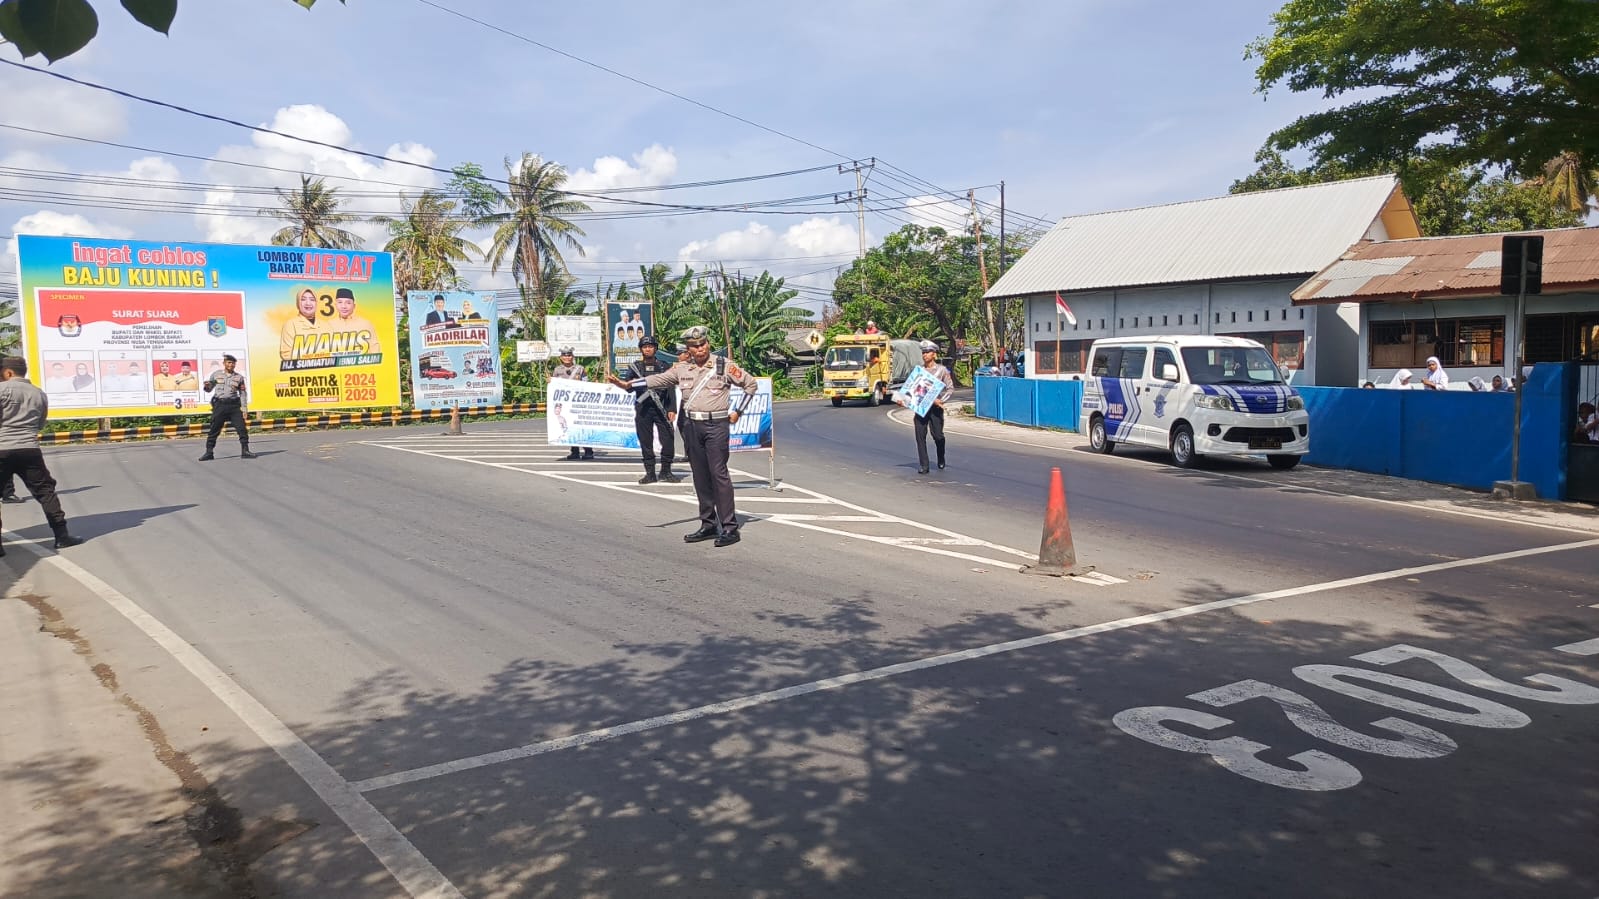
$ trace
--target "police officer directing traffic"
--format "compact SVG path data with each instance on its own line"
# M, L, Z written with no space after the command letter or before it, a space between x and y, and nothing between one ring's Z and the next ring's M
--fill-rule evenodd
M81 544L84 539L69 533L66 517L56 491L56 482L48 468L39 445L39 433L48 416L48 396L27 379L28 364L22 357L8 356L0 360L0 476L8 480L14 475L20 479L40 505L54 534L54 548L60 549Z
M701 527L683 539L691 544L714 538L716 547L728 546L740 541L739 526L734 506L734 495L728 467L730 425L737 422L745 406L753 399L759 382L726 357L712 357L707 328L697 325L681 333L687 350L678 363L665 371L629 381L611 375L612 384L637 391L677 388L683 398L680 414L684 423L683 436L699 506ZM735 385L745 391L740 408L730 409L729 389Z
M914 430L917 447L920 474L929 474L929 459L926 442L930 431L936 448L937 466L942 471L946 466L946 441L944 435L945 403L953 397L954 387L952 373L937 360L939 346L931 341L921 341L920 346L922 357L922 367L943 384L942 389L925 415L914 415Z
M672 471L675 446L673 424L677 416L671 388L644 391L635 405L635 428L642 455L645 473L638 483L649 484L659 481L677 483L682 479ZM638 341L642 358L630 364L626 378L628 382L666 371L668 367L657 357L658 343L654 336L645 336ZM657 477L655 446L657 434L661 445L662 459Z
M559 363L553 367L549 377L554 378L582 381L587 381L587 373L584 367L575 363L574 349L570 346L559 349ZM567 460L576 460L580 458L580 448L582 459L594 459L594 450L590 447L571 446L569 455L563 458Z
M224 371L212 373L204 384L205 389L211 393L211 413L205 450L199 461L210 461L214 459L213 452L218 438L225 425L231 424L240 441L241 449L240 457L244 459L254 459L258 456L249 450L249 437L242 407L248 384L242 374L235 371L237 358L230 354L223 354Z

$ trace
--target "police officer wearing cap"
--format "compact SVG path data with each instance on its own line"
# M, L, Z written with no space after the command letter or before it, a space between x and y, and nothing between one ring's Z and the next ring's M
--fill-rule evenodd
M714 538L716 547L726 547L741 540L729 470L729 429L755 395L759 382L729 359L711 356L708 329L697 325L681 333L686 350L678 363L665 371L628 381L612 374L611 383L638 392L676 387L683 398L680 410L686 451L699 504L701 528L683 538L691 544ZM735 385L745 391L740 409L730 409L730 389Z
M258 458L249 448L249 437L242 407L247 388L245 377L236 371L236 357L230 354L223 354L223 371L212 371L203 387L211 394L211 413L205 450L199 461L210 461L214 459L213 451L219 436L225 425L231 424L240 441L241 449L240 457L244 459Z
M677 416L672 389L645 390L635 403L635 427L642 455L645 473L638 483L651 484L659 480L674 484L682 478L673 472L671 467L674 460L675 440L673 424ZM642 358L630 364L625 380L630 382L666 371L668 367L657 357L658 343L656 337L647 335L638 340ZM655 445L658 436L663 457L657 477Z
M921 415L914 416L914 430L917 446L920 475L929 473L929 459L926 442L930 431L936 448L937 466L942 471L946 466L946 441L944 435L944 404L953 397L954 385L951 372L937 360L939 346L931 341L921 341L920 346L922 357L922 367L942 383L943 388L925 416Z
M550 378L555 378L580 381L587 381L587 373L584 367L575 363L574 350L571 346L560 348L559 352L560 362L551 369ZM566 460L594 459L594 452L592 447L585 447L571 446Z

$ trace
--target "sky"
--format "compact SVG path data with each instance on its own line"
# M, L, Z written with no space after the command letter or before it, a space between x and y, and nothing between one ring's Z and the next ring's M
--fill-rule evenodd
M1200 4L1179 0L821 0L792 4L620 0L607 4L530 4L513 0L322 0L309 12L289 0L183 0L169 37L142 28L111 0L95 0L102 24L96 41L49 70L204 113L391 158L386 162L224 124L3 65L0 75L0 241L18 233L197 242L264 243L282 223L258 213L305 172L328 177L354 213L396 214L403 195L441 186L448 177L405 162L447 169L466 161L503 177L506 159L529 151L567 166L570 190L591 194L582 254L567 252L567 264L584 285L638 280L641 263L783 275L813 312L860 249L855 204L838 202L857 187L850 161L876 159L866 176L868 247L908 222L969 228L968 189L995 218L1004 181L1008 229L1049 224L1063 216L1218 196L1254 168L1252 157L1270 132L1328 101L1279 89L1260 95L1244 47L1269 30L1278 2L1247 0ZM510 288L509 258L497 274L483 260L460 267L474 289ZM0 299L16 297L14 249L0 270ZM638 204L725 206L779 200L792 203L709 212ZM801 171L797 174L703 187L672 186ZM381 225L352 227L381 248ZM0 45L0 59L20 60L14 48Z

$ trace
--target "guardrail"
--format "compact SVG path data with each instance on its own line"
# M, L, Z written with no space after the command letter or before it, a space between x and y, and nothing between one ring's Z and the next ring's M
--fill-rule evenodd
M416 422L449 421L451 410L391 410L351 413L331 413L263 419L249 422L251 432L309 429L355 425L396 425ZM209 427L207 422L184 422L175 424L89 430L59 431L40 434L41 445L51 445L163 437L203 436ZM494 406L462 408L462 420L498 415L537 414L545 412L545 403L516 403Z

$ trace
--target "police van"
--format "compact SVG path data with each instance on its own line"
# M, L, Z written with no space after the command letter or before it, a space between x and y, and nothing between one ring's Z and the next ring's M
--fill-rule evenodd
M1204 455L1264 455L1275 469L1292 469L1309 450L1309 417L1302 398L1289 386L1268 350L1253 340L1230 337L1187 335L1101 339L1092 344L1085 373L1080 425L1095 452L1111 453L1117 443L1168 448L1177 466L1190 469Z

